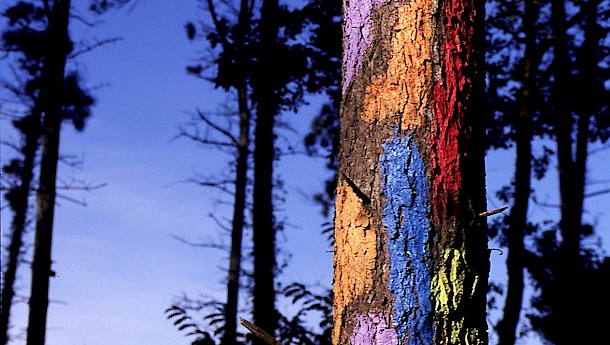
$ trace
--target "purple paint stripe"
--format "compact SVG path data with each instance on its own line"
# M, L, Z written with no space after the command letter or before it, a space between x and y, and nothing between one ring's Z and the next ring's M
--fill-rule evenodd
M343 46L344 50L343 61L343 79L342 90L344 95L347 89L352 82L354 77L360 70L362 66L363 57L373 38L373 23L371 20L371 14L374 6L382 4L386 0L344 0L344 31Z
M395 330L388 326L387 318L373 313L357 316L357 323L352 335L351 344L356 345L397 345L398 343L397 335Z

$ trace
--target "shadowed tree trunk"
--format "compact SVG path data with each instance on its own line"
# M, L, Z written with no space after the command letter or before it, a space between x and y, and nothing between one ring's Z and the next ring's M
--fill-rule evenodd
M537 71L540 62L535 53L536 45L536 33L535 26L538 15L538 5L532 1L525 1L524 6L523 24L525 36L525 49L523 61L523 79L521 87L520 104L520 112L514 117L516 150L514 203L509 215L508 229L506 233L509 251L506 263L507 267L508 279L507 293L504 306L504 314L498 325L499 345L514 345L516 338L516 333L522 307L524 284L525 250L524 241L531 190L532 146L532 99L534 75Z
M579 191L584 190L584 182L578 178L574 163L573 148L574 142L572 138L574 122L568 101L568 81L570 67L567 46L565 0L553 0L551 23L554 38L553 47L554 60L553 65L553 71L554 81L551 86L553 103L555 107L555 132L557 143L558 171L561 206L561 217L559 226L562 238L558 253L560 263L555 273L557 288L558 304L553 312L557 322L555 326L558 332L557 344L570 344L577 343L578 334L573 334L570 325L571 319L576 313L575 300L572 295L578 283L576 277L580 247L580 234L582 207L582 197L578 197Z
M339 176L336 199L335 230L334 317L333 344L487 344L486 297L489 268L486 219L478 214L485 212L485 190L483 110L482 47L484 9L480 1L458 0L433 1L429 0L395 1L368 0L359 2L344 1L343 99L340 116Z
M41 110L44 114L41 138L42 155L41 160L40 178L37 195L36 230L32 268L32 284L29 304L30 308L27 336L27 345L44 345L45 341L49 295L49 279L52 274L51 265L52 261L51 256L53 223L56 191L56 181L59 152L59 143L62 118L62 97L64 85L64 76L67 55L70 49L68 30L70 7L70 0L55 0L49 13L48 28L46 32L48 45L41 77L42 83L40 92Z
M257 64L253 84L253 92L257 103L256 112L256 118L254 158L253 220L253 246L254 268L253 309L254 324L273 336L278 324L278 316L275 306L275 289L274 280L276 265L275 257L276 253L275 238L276 233L274 221L272 192L273 188L273 170L275 147L274 127L275 119L278 109L278 101L276 96L277 84L275 75L276 61L278 26L276 20L278 16L278 0L264 0L261 11L260 30L260 44L257 56ZM253 339L254 344L265 344L259 339Z
M555 274L558 291L558 304L555 310L557 323L553 326L557 330L555 340L558 345L579 343L580 333L572 328L574 315L578 315L581 308L578 297L583 288L580 284L582 271L580 258L581 252L582 218L585 196L586 174L586 165L588 154L588 144L591 134L590 123L595 111L595 70L597 66L594 50L601 38L600 33L596 28L598 0L588 1L581 10L585 13L586 19L584 27L585 37L581 54L578 61L583 68L580 77L583 82L578 86L585 98L576 104L575 119L569 102L570 92L573 88L568 50L566 8L565 0L553 0L552 5L552 28L555 41L553 46L554 52L554 61L553 65L554 81L552 88L555 107L558 168L561 209L561 217L559 226L562 239L559 248L559 262Z
M16 127L23 133L25 140L22 148L23 160L20 174L21 179L20 184L12 194L10 203L14 213L11 228L12 233L9 248L9 254L7 259L6 268L4 272L2 292L2 308L0 314L0 344L5 345L8 341L8 332L10 321L10 313L13 299L15 294L14 285L21 252L23 243L23 236L27 222L28 204L30 191L33 178L33 173L37 149L40 136L40 113L35 109L32 115L29 115L17 122Z
M231 234L231 247L229 269L229 276L227 286L227 300L225 308L225 329L223 337L223 345L236 345L237 318L239 290L239 282L242 257L241 253L244 223L244 215L246 200L246 193L249 149L250 111L248 101L247 78L247 62L245 44L247 31L249 27L251 14L247 0L242 0L240 9L236 39L236 57L237 81L238 105L240 130L237 154L235 189L235 200Z

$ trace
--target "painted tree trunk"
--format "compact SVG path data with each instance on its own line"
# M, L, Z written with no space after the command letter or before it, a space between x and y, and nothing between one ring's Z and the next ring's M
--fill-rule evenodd
M339 175L335 207L334 344L487 344L486 298L489 261L486 220L477 215L485 211L485 189L483 123L481 107L483 84L478 71L482 57L478 50L482 39L483 2L471 0L352 1L344 0L344 17L343 98L340 117Z
M39 184L37 194L36 230L32 268L32 284L29 304L30 308L27 335L27 345L44 345L45 339L49 298L49 281L52 274L51 266L52 260L51 254L54 212L55 206L57 168L59 156L59 145L62 116L62 97L64 86L64 77L66 60L70 47L68 28L70 8L70 0L55 0L49 17L48 36L48 45L41 78L43 83L40 91L41 109L44 113L41 140L42 149Z

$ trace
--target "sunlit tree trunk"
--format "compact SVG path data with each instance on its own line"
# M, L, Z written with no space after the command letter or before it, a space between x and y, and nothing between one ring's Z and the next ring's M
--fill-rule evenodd
M340 117L339 177L336 200L335 231L334 316L333 344L487 344L486 298L489 263L486 219L478 215L485 211L485 186L482 93L484 87L479 69L482 65L481 43L484 12L482 1L456 0L437 1L428 0L394 1L368 0L364 1L344 1L344 34L343 99Z
M48 30L46 32L48 45L42 73L42 84L40 92L41 108L43 114L43 124L41 136L41 145L42 149L40 175L37 197L36 230L32 268L32 284L29 304L30 308L27 336L27 345L44 345L45 341L49 295L49 281L52 274L51 267L52 260L51 256L53 224L56 190L56 181L59 152L59 143L62 118L62 94L66 61L70 47L68 29L70 6L70 0L55 0L50 10Z
M253 314L254 324L273 336L278 324L278 316L275 306L275 287L274 283L276 264L276 248L275 244L276 236L273 208L273 168L275 152L275 141L274 132L275 118L278 108L278 101L276 95L277 83L275 75L277 64L276 60L278 27L277 21L278 15L278 0L264 0L261 8L260 33L259 49L256 57L257 61L253 84L253 92L257 103L256 110L255 146L254 151L253 227L254 284L253 293ZM264 344L260 339L254 338L254 344Z

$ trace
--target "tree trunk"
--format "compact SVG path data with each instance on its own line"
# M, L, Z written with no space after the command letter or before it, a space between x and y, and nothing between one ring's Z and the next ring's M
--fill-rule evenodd
M41 109L44 113L41 141L42 150L39 187L37 193L36 230L32 268L32 282L30 298L30 309L27 336L27 345L44 345L45 340L49 295L49 279L52 274L51 267L51 257L53 222L56 191L56 181L59 152L59 143L62 118L62 91L64 87L64 76L67 54L69 50L69 39L68 28L70 8L70 0L55 0L49 17L49 24L46 32L48 45L41 78L43 83L40 91Z
M240 130L236 169L235 192L235 200L231 234L231 249L227 290L227 300L225 308L225 327L222 344L227 345L236 345L237 318L239 297L239 282L241 267L241 255L246 197L249 148L250 112L248 101L245 41L251 15L247 0L242 0L238 22L238 29L236 40L238 60L235 67L238 71L239 78L237 87Z
M481 46L484 11L481 1L451 0L435 2L430 0L396 1L367 0L358 2L344 1L344 59L343 100L340 118L339 178L336 198L335 235L334 314L333 344L487 344L486 299L489 262L486 219L477 215L485 211L484 137L481 104L484 85L479 69L482 64Z
M597 64L595 60L595 48L601 38L600 33L596 28L597 10L600 1L594 0L584 4L582 10L586 16L584 31L585 38L578 64L584 67L579 77L582 82L580 86L582 92L592 98L585 100L575 112L578 120L574 121L570 105L567 101L568 93L573 87L569 73L571 67L567 47L567 27L565 5L564 1L556 0L552 2L552 30L555 38L554 51L554 73L555 79L552 90L555 98L556 109L555 116L559 119L556 130L559 167L559 176L561 207L560 228L562 239L559 249L559 264L555 273L558 286L558 307L554 312L557 322L553 328L557 329L555 341L557 345L578 343L580 339L580 332L573 332L573 317L582 311L578 296L582 293L581 279L583 272L580 255L586 178L586 167L588 155L588 144L591 133L590 125L591 117L594 113L595 71Z
M538 70L539 60L535 58L536 40L536 33L535 26L538 15L538 5L531 1L525 1L524 6L524 12L523 21L525 37L525 49L523 61L523 80L521 88L520 106L521 110L515 117L515 132L516 152L515 175L514 184L515 188L514 199L514 204L510 211L508 229L506 234L508 241L508 255L506 263L508 275L507 295L505 301L503 318L497 326L499 345L513 345L516 340L516 333L522 307L524 283L525 250L524 241L531 190L532 146L532 95L533 75Z
M261 11L260 32L260 45L257 57L257 65L253 85L253 91L257 102L254 159L253 224L254 287L253 292L253 315L254 323L269 334L274 335L278 322L278 315L275 306L275 289L274 280L276 264L275 230L272 193L273 187L274 139L274 130L275 118L278 108L278 101L275 94L277 83L274 75L278 28L276 20L278 16L278 0L264 0ZM265 344L259 339L254 339L254 344Z
M584 181L578 181L574 163L573 148L574 141L572 137L574 122L568 101L568 82L570 66L567 45L567 28L565 6L565 0L553 0L551 23L554 38L553 51L554 56L553 67L554 81L552 85L552 95L555 108L555 132L557 143L558 171L561 206L561 218L559 224L562 239L559 248L559 263L556 267L555 278L557 285L557 307L553 312L553 317L557 322L554 327L557 331L556 343L560 345L578 343L578 335L572 332L570 324L577 308L573 294L578 283L576 276L578 269L578 262L580 247L580 238L582 205L578 205L577 190L584 190Z
M28 205L30 190L33 178L33 173L35 161L40 135L40 114L38 110L33 110L33 114L26 117L20 121L19 128L23 133L25 140L22 150L23 156L23 167L21 173L21 182L15 193L14 199L11 203L14 213L11 229L12 232L2 289L2 305L0 315L0 344L5 345L9 341L8 334L10 319L10 313L12 305L12 301L15 294L14 285L23 243L23 237L27 221Z

